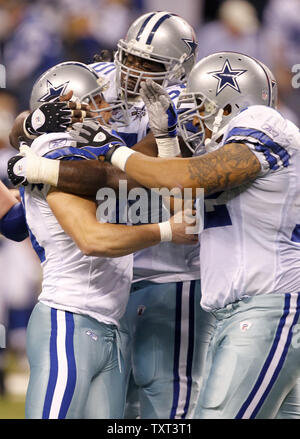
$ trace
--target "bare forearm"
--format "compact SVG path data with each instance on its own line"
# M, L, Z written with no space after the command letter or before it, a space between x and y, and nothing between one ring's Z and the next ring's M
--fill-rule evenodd
M166 187L171 190L176 187L193 189L193 195L196 195L195 190L198 188L204 188L206 195L219 191L227 190L253 180L261 170L259 161L246 145L240 144L228 144L218 150L200 157L187 158L153 159L140 154L133 154L127 160L125 169L126 173L135 179L141 184L149 188L162 187Z
M90 200L70 194L54 191L48 193L47 200L54 214L67 234L71 237L83 253L90 256L113 257L117 257L132 253L143 248L151 246L160 242L160 230L158 224L153 224L137 226L129 226L105 223L99 223L96 219L96 208L95 203Z
M127 226L107 223L103 224L97 223L86 234L86 245L85 254L92 256L112 257L110 258L118 257L130 254L142 249L158 244L160 241L160 232L158 224L151 224L136 226Z
M79 195L96 197L95 196L99 188L104 187L109 187L118 191L120 180L127 180L127 184L128 190L134 187L140 187L141 185L121 171L106 163L100 162L96 160L90 161L64 161L60 163L59 176L57 188L62 191Z
M18 200L12 195L7 187L0 181L0 219L16 204L18 203Z

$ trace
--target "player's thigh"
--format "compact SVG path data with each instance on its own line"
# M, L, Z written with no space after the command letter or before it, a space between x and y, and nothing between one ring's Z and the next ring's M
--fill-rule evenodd
M201 290L199 281L187 281L178 283L153 284L136 293L132 300L136 310L136 329L133 345L133 370L135 381L140 387L142 417L164 418L191 417L195 408L199 394L204 363L208 345L214 326L214 318L200 308Z
M281 405L276 416L276 419L300 419L300 378L298 378L296 383L295 385L288 394Z
M84 417L87 419L122 419L124 416L126 392L128 384L128 379L124 364L123 357L118 355L118 348L116 344L114 344L108 357L105 365L97 375L92 379L89 392L88 398L86 403Z
M204 382L196 413L196 418L274 418L281 404L295 383L299 374L296 367L300 360L300 351L293 348L290 337L297 315L292 308L287 307L283 300L278 300L278 305L273 308L268 307L268 299L260 306L259 302L263 302L264 298L258 300L253 308L242 305L241 312L237 312L218 322L216 331L211 344L208 358L210 362Z
M30 366L30 378L26 398L26 418L82 418L85 404L88 396L91 379L98 371L105 355L102 338L102 327L92 318L54 309L39 302L32 312L27 330L27 353Z

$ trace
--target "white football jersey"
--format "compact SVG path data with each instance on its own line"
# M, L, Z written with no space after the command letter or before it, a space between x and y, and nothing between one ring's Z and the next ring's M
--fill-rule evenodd
M199 245L192 246L188 245L178 245L171 243L162 243L155 246L138 251L134 255L133 281L148 280L160 283L200 279L199 256ZM140 99L135 99L133 103L129 105L129 112L130 122L128 126L118 128L118 134L130 148L143 138L145 137L149 130L149 121L146 108L144 102ZM117 98L116 81L116 68L113 62L102 62L90 65L100 77L103 76L110 81L108 89L103 94L107 102L109 102ZM184 86L176 84L167 88L168 93L175 104L175 106L181 91Z
M117 258L109 258L85 256L70 237L65 233L52 212L46 200L47 193L49 189L49 185L34 184L24 187L22 197L29 232L33 247L40 258L43 274L42 291L38 298L42 303L55 308L89 316L104 323L117 325L125 310L127 304L131 282L133 257L130 255ZM71 147L72 143L68 133L52 133L42 135L33 141L31 148L38 154L49 158L72 159L77 156L75 149ZM78 157L84 158L85 152L78 149Z
M201 235L201 247L200 256L202 291L202 305L205 310L218 309L246 297L257 295L275 293L295 293L300 291L300 133L296 125L282 117L278 111L264 106L253 106L243 111L230 122L223 137L223 144L232 143L246 143L261 162L261 173L254 181L235 189L207 197L205 201L205 211L204 229Z

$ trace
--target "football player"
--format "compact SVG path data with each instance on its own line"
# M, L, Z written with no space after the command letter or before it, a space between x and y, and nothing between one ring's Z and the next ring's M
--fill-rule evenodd
M26 418L121 418L123 414L127 379L124 369L122 346L118 326L127 304L132 274L132 252L149 245L156 245L163 237L164 223L128 227L124 225L97 222L95 201L51 189L50 185L31 185L21 189L22 201L31 242L40 259L43 269L43 280L42 291L30 318L27 333L27 350L30 366L30 378L26 398ZM60 81L69 78L64 92L72 90L74 98L81 100L89 99L92 109L101 91L96 73L84 64L69 62L57 65L42 75L33 88L32 99L44 96L48 84L57 77ZM35 151L39 156L50 157L60 160L89 160L95 157L93 148L74 148L71 136L67 132L43 134L31 143L31 152ZM184 224L171 226L172 218L168 223L173 231L171 239L179 243L195 242L192 236L183 237ZM118 137L110 135L103 142L121 142ZM111 392L112 383L116 386L116 392Z
M137 252L134 258L134 283L123 324L133 336L133 371L135 380L141 389L140 393L142 401L141 416L151 418L192 417L199 392L204 357L212 327L211 317L199 307L200 297L200 275L196 249L178 247L168 244L156 246L149 252ZM192 29L186 22L176 15L164 12L146 14L136 20L129 29L126 38L120 41L114 62L100 62L92 65L96 72L107 79L110 85L103 93L106 101L114 105L112 119L118 128L118 133L129 147L137 144L134 149L142 151L151 156L157 156L157 147L153 134L149 131L148 118L144 103L139 96L140 83L149 76L164 86L174 82L180 83L167 89L175 103L182 88L180 84L185 80L195 61L197 43ZM97 189L104 184L103 170L100 177L99 169L103 169L103 164L87 162L65 162L61 164L58 182L51 182L63 190L88 195L94 195ZM43 182L45 176L39 173L36 179Z
M300 355L297 333L300 307L299 196L300 182L299 155L300 139L299 128L284 118L273 106L272 79L263 65L254 59L240 53L222 52L207 57L197 63L189 77L186 89L179 100L194 103L194 110L180 116L179 124L191 120L199 129L199 135L205 142L209 152L199 157L184 159L149 158L125 147L107 148L103 152L107 160L144 185L150 187L204 188L206 199L205 227L201 235L200 259L202 290L201 306L213 314L218 322L209 349L204 382L196 414L200 418L274 418L298 380ZM163 111L154 113L150 107L159 104L161 95L166 95L159 85L147 80L142 86L153 125L159 126Z

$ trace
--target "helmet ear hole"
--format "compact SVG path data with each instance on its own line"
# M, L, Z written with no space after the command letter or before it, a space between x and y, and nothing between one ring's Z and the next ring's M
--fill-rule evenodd
M226 116L230 115L232 111L232 107L231 104L227 104L223 109L224 111L223 115Z

